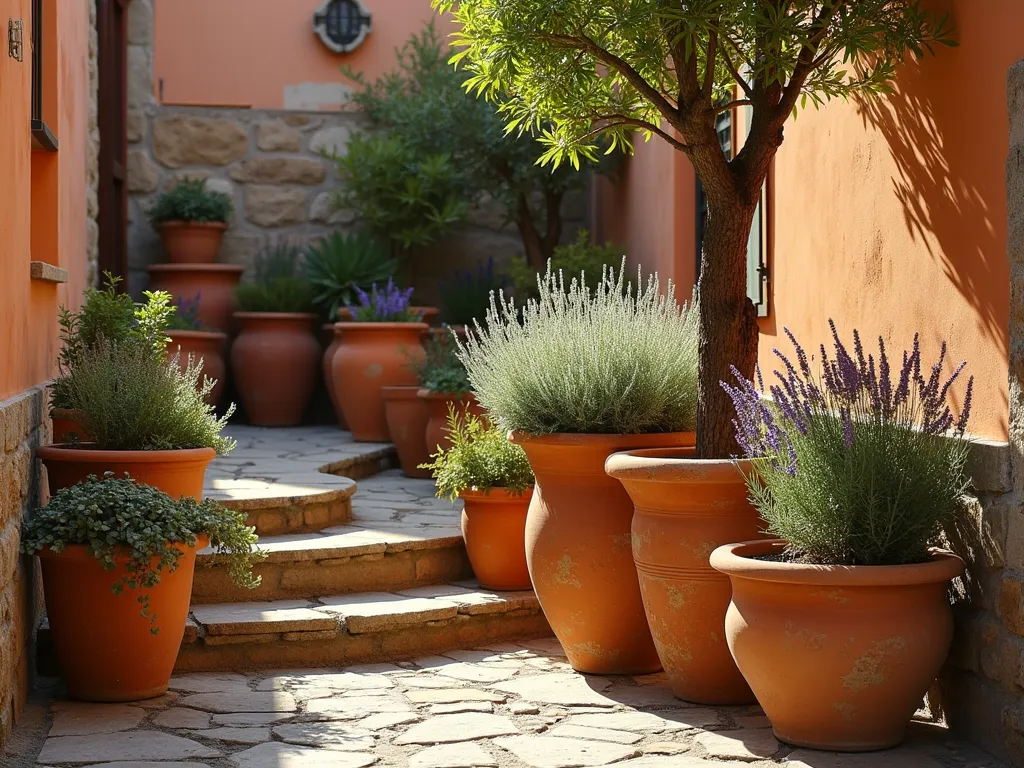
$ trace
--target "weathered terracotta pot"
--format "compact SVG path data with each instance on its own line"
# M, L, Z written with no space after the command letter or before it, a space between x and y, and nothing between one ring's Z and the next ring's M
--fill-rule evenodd
M215 407L219 404L225 387L226 369L223 353L227 340L226 333L189 330L171 330L166 333L170 338L168 345L168 355L178 354L178 365L181 370L185 370L190 354L194 360L203 362L202 375L217 382L206 399L207 403Z
M159 228L168 262L176 264L202 264L215 262L227 224L220 222L168 221L161 224Z
M173 498L192 497L201 501L206 468L216 455L212 448L203 448L151 451L126 451L97 449L94 445L87 443L81 445L53 444L37 448L36 455L47 469L49 491L51 495L84 480L90 475L101 477L107 470L122 478L126 473L140 483L153 486L163 491Z
M457 413L460 417L467 412L481 418L486 418L486 412L478 402L473 393L448 394L431 392L425 389L419 389L419 397L425 402L428 413L428 419L425 436L426 444L429 452L434 453L441 449L447 449L451 447L451 441L448 435L448 414L449 404L454 404Z
M316 382L317 364L320 359L320 346L314 334L316 315L302 313L238 312L234 315L241 328L231 348L231 362L235 385L250 423L261 426L292 426L300 423L310 402Z
M395 446L403 473L410 477L426 478L431 476L430 470L418 469L419 465L431 461L425 438L428 413L426 402L418 397L419 388L415 385L408 386L386 386L382 388L387 426L391 439Z
M86 441L88 438L79 422L80 418L80 412L72 409L59 408L51 410L52 435L55 442L70 442L75 435L79 441Z
M512 432L512 440L524 447L536 477L535 492L530 504L526 530L526 552L530 575L542 608L571 665L580 672L600 674L647 674L662 668L645 617L636 571L631 555L630 530L634 506L621 484L603 471L608 455L627 449L694 445L694 433L622 434L559 434L535 437Z
M948 581L964 573L964 563L952 553L935 552L930 562L897 566L820 566L752 559L782 552L785 543L776 539L721 546L711 554L711 565L731 578L733 595L724 623L730 650L781 741L798 746L835 751L867 751L889 748L902 742L907 725L945 660L952 640L953 616L947 595Z
M334 357L332 371L337 398L355 441L388 442L390 438L385 414L382 390L384 386L409 386L417 383L415 367L426 356L420 340L428 327L422 323L338 323L335 330L342 336L342 343Z
M236 307L235 290L244 270L243 266L228 264L158 264L149 266L150 290L166 290L176 299L192 301L198 296L197 318L202 326L211 330L222 331L230 334L234 330L232 315Z
M693 448L631 450L611 455L604 466L608 474L621 482L633 501L632 550L647 619L661 661L674 694L681 699L704 704L725 705L751 703L755 699L732 658L725 639L724 621L731 595L729 579L709 566L709 555L718 545L761 538L759 515L748 500L744 474L753 471L749 461L697 460Z
M340 335L335 333L334 324L330 323L322 325L323 336L326 340L324 353L322 357L322 370L324 381L330 400L333 409L341 429L348 430L343 413L338 402L332 370L334 356L341 344Z
M153 634L149 616L143 618L135 591L126 589L121 595L112 593L112 585L124 575L129 558L127 553L115 555L115 569L107 572L86 545L70 545L58 554L46 549L39 553L43 579L47 616L58 662L72 699L102 702L136 701L165 694L182 641L189 607L197 548L207 546L208 538L202 537L194 548L179 544L180 555L176 570L161 570L159 584L145 590L158 632Z
M438 318L440 314L439 308L430 306L411 306L410 309L420 313L420 322L430 325L434 323ZM353 318L351 310L346 307L340 307L337 312L337 317L340 322L351 322Z
M461 525L467 553L477 579L483 588L500 591L528 590L532 587L526 558L525 541L525 529L528 510L533 491L529 489L520 495L515 495L503 488L493 488L487 493L469 489L460 491L459 496L464 502Z

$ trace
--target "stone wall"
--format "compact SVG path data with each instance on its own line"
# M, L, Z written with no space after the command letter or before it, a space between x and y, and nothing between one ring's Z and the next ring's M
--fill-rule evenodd
M5 743L26 701L34 668L34 636L41 612L41 591L33 559L19 554L21 524L28 511L38 506L43 498L42 473L33 455L35 448L50 441L46 391L39 386L0 403L0 536L0 744Z

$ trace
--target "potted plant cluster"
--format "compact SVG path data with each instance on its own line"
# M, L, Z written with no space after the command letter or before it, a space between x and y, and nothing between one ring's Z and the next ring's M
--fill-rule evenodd
M419 384L418 396L425 404L428 419L425 432L425 446L430 452L449 447L451 443L447 428L448 417L453 405L458 419L467 412L483 418L485 415L472 391L465 366L459 357L455 332L449 329L442 329L442 333L436 334L424 344L425 356L418 370Z
M417 383L413 368L424 358L422 339L429 326L420 321L420 312L409 307L412 289L400 290L390 278L383 290L372 284L369 292L356 288L357 304L349 307L353 321L335 324L335 333L341 337L341 344L334 356L332 372L336 394L346 421L356 441L387 442L389 437L382 390L386 386L411 386Z
M175 301L176 311L169 316L167 334L169 338L168 353L177 359L180 368L185 369L190 358L203 363L204 374L215 381L214 387L207 395L207 403L216 408L219 404L223 394L226 369L223 353L227 342L226 334L216 331L207 330L198 318L199 297L198 293L192 300L180 298Z
M963 574L964 562L940 548L944 528L952 523L969 482L965 472L973 379L968 383L961 413L955 418L947 397L964 364L942 381L946 349L926 374L917 337L900 365L891 360L881 338L877 357L865 354L856 330L852 355L833 327L834 357L821 348L820 375L813 373L807 355L794 338L795 363L780 354L783 365L767 406L760 387L736 373L736 385L723 385L737 407L737 440L754 465L748 477L749 495L774 539L720 546L711 556L711 565L731 577L732 597L725 624L730 649L780 739L794 745L841 751L877 750L896 745L948 654L954 629L948 591L950 580Z
M449 404L447 424L451 447L439 448L432 462L423 466L432 472L436 482L438 497L464 500L461 524L467 552L476 577L483 588L497 590L525 590L531 588L524 537L534 478L529 461L521 446L509 442L505 432L473 414L458 414L454 404Z
M644 674L661 668L648 626L630 550L631 500L620 484L603 472L607 456L622 449L691 446L697 405L696 381L697 351L694 317L674 300L671 283L663 293L656 276L634 286L609 269L589 287L584 274L568 283L550 271L538 284L539 297L518 308L513 300L493 300L484 325L459 349L472 387L489 418L524 448L537 480L526 525L526 554L532 581L543 610L574 668L588 673Z
M300 249L293 244L282 241L266 245L256 259L254 282L239 284L236 292L239 311L234 316L241 329L231 349L232 373L250 423L263 426L292 426L300 423L313 395L321 349L315 335L316 315L313 311L313 288L299 270Z
M46 505L27 518L23 532L21 552L40 557L48 619L60 668L72 698L103 702L134 701L164 694L182 641L189 605L197 550L212 544L216 556L227 557L232 580L240 587L256 587L260 581L252 576L252 563L262 555L255 547L257 539L254 529L245 525L245 515L210 501L201 502L189 497L177 499L153 487L107 473L58 490Z

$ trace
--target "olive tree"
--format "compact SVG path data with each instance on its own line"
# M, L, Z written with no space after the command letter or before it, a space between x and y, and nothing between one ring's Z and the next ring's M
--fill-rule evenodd
M746 294L746 246L762 187L783 137L785 122L806 104L891 90L899 63L908 55L921 57L936 44L952 44L946 17L936 17L911 0L433 0L436 10L452 13L459 29L453 36L458 51L453 61L471 71L467 86L499 102L509 130L537 133L547 148L540 162L554 166L595 158L599 138L627 152L637 131L647 140L656 135L688 157L704 189L708 206L699 282L700 348L698 455L712 459L734 453L733 409L719 382L730 379L730 364L749 377L756 365L758 333L755 309ZM715 128L718 114L741 106L751 108L749 133L739 152L729 159L721 148Z

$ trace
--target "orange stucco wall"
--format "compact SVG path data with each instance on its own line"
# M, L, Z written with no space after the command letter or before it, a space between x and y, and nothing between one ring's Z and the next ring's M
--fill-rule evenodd
M88 7L86 3L44 0L44 15L48 20L44 46L53 45L44 61L44 118L60 143L58 153L34 152L31 147L30 118L31 113L30 0L0 0L0 18L25 20L25 58L21 63L5 54L0 59L0 80L4 85L4 95L0 102L0 167L4 172L4 183L0 187L0 400L44 382L52 376L58 347L57 304L77 304L85 282L86 196L86 139L88 98ZM30 279L30 261L46 261L68 270L70 281L62 286Z
M338 70L344 64L373 78L394 67L394 50L435 16L428 0L363 0L372 17L372 30L360 47L350 54L336 54L326 48L312 30L312 16L323 0L218 0L176 0L155 3L154 65L157 94L165 103L244 106L259 108L336 108L340 102L331 92L347 82ZM438 20L439 27L445 34L450 23Z

